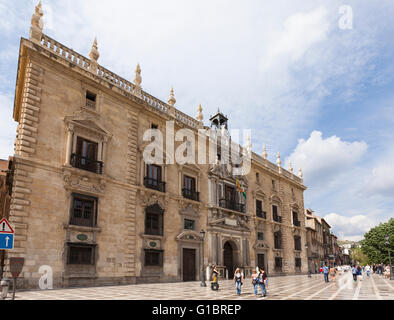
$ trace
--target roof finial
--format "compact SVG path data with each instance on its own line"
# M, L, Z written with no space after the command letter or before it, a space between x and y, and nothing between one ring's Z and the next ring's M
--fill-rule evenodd
M277 164L279 169L279 173L283 172L282 171L281 166L282 162L281 161L280 154L278 151L277 156Z
M303 179L303 173L301 168L299 168L299 173L298 174L299 178Z
M170 91L170 97L168 101L168 104L172 107L174 107L176 102L175 95L174 96L174 91L173 86Z
M263 154L263 158L266 160L268 156L267 152L266 145L264 145Z
M289 170L293 175L293 169L291 161L289 163Z
M89 56L91 60L90 63L90 68L91 72L96 73L97 71L98 64L97 60L98 60L100 55L98 49L97 37L95 37L92 47L89 53Z
M141 73L141 68L139 63L138 63L135 70L135 75L134 82L135 86L134 91L134 95L138 97L141 97L142 94L141 89L142 80Z
M252 150L252 146L251 139L250 135L247 135L247 138L246 149L249 154L251 154Z
M201 104L199 104L198 108L198 112L196 118L199 122L202 122L204 118L203 115L202 111L203 111Z
M38 5L35 7L35 11L31 18L30 39L31 40L36 43L40 44L41 42L43 27L43 18L42 20L43 14L42 5L41 0Z
M91 59L97 63L98 60L100 55L98 51L98 46L97 37L95 37L92 47L90 51L89 56Z

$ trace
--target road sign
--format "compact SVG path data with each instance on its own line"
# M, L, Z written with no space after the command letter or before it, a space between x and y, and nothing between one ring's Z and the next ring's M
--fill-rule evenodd
M14 246L14 234L1 234L0 232L0 250L13 250Z
M2 219L0 222L0 234L4 233L9 234L13 234L15 233L13 229L9 223L6 219Z
M23 268L24 262L24 258L17 258L11 257L10 260L10 271L13 277L13 278L17 278L21 272Z
M0 250L12 250L14 247L14 230L10 224L6 219L2 219L0 222Z

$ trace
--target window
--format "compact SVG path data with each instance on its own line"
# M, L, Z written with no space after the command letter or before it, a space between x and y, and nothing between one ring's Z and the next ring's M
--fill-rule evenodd
M149 164L151 165L147 165L147 174L144 180L145 187L163 192L165 192L165 184L162 180L162 168L159 166Z
M282 220L278 213L278 206L274 205L272 207L273 216L273 220L277 222L282 222Z
M162 236L163 234L163 214L164 212L157 203L156 205L151 206L146 209L145 226L145 234L150 235L158 235Z
M81 137L77 137L76 153L71 155L71 165L76 168L96 173L102 174L103 162L97 161L98 157L98 143L90 141Z
M301 237L299 236L294 236L295 251L296 250L301 250Z
M79 245L72 245L70 244L68 248L69 249L68 254L68 264L87 265L92 265L95 263L94 260L95 246Z
M276 189L276 187L275 180L272 180L272 188L275 189Z
M97 108L96 107L96 94L93 93L89 91L87 91L86 94L86 107L93 109Z
M259 241L265 240L264 239L264 233L262 232L258 232L257 237Z
M295 258L295 267L298 269L302 268L301 267L301 258Z
M256 216L262 218L266 219L266 212L263 211L263 205L261 200L256 200Z
M93 197L77 194L72 194L72 203L70 217L70 225L76 225L80 226L93 227L97 225L97 205L98 199Z
M278 257L276 257L275 260L275 270L277 271L281 271L282 269L282 258Z
M192 220L185 219L184 222L184 229L187 230L195 230L195 222L196 221Z
M256 182L259 183L260 181L259 173L256 173Z
M280 231L274 233L274 245L275 249L280 249L282 248L281 233Z
M292 212L293 218L293 222L294 226L298 226L299 227L301 226L301 222L298 219L298 213L294 211Z
M184 197L192 200L199 201L199 193L196 192L196 179L185 175L183 181L183 195Z
M145 266L162 266L163 256L163 252L158 250L145 250Z

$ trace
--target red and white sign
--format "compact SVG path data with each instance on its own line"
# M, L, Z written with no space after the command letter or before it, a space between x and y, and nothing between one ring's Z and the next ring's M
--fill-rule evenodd
M6 219L2 219L0 222L0 233L5 234L3 233L9 234L13 234L15 233L14 230Z

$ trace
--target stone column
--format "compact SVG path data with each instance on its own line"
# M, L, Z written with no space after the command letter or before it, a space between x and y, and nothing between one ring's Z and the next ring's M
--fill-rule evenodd
M66 154L66 160L64 165L67 166L71 166L70 162L71 158L72 149L73 137L73 133L74 127L71 125L70 124L67 128L67 137Z

